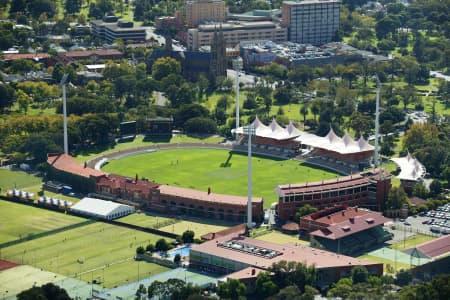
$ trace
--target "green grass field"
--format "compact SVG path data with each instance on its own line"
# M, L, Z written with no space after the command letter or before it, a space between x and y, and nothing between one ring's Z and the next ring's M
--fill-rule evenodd
M379 257L373 256L367 254L357 257L360 259L364 259L366 260L384 264L384 272L387 272L387 265L391 265L395 270L397 272L402 269L406 270L411 268L409 264L400 263L400 262L395 263L395 261L387 259L384 259Z
M132 142L120 143L116 144L113 148L107 149L92 149L84 153L80 153L75 157L77 161L81 163L102 155L117 151L126 149L131 148L144 146L153 145L160 143L169 143L173 144L180 143L218 143L222 141L224 137L216 136L194 137L178 134L172 137L169 141L154 141L156 142L148 141L144 141L144 136L137 136Z
M136 214L131 214L122 218L116 220L125 223L144 227L153 228L159 228L165 223L172 222L175 220L172 218L157 216L153 216L142 213L139 214L135 213Z
M1 193L4 194L9 189L17 188L20 189L26 189L32 186L36 185L41 184L42 180L41 178L31 175L21 171L12 171L8 170L0 169L0 183Z
M35 234L59 228L84 221L85 219L80 218L55 212L19 204L9 202L0 200L0 243L15 240L30 234Z
M207 233L213 232L217 232L227 228L227 226L216 225L205 223L196 222L190 221L182 221L174 224L163 227L158 230L160 230L180 235L187 230L191 230L195 232L195 238L199 238L203 235Z
M436 237L426 235L422 234L416 234L404 240L391 245L390 248L400 250L404 250L409 249L426 242L436 239Z
M299 239L297 235L289 235L281 232L275 231L273 231L269 233L255 238L259 240L275 243L278 244L295 243L309 246L309 241L301 240Z
M159 236L99 222L26 242L2 249L2 258L18 263L29 264L33 266L59 274L77 277L81 274L81 279L89 281L91 276L104 276L105 285L113 286L126 283L137 278L137 264L132 259L138 246L145 246L149 243L154 243L161 237ZM139 263L143 267L142 272L154 274L166 270L158 265Z
M206 191L210 187L213 193L219 193L245 196L247 192L247 154L232 153L231 158L228 151L209 149L175 149L154 152L127 157L119 160L112 160L103 169L104 171L133 177L137 174L160 183L202 190ZM253 195L265 198L265 207L278 200L273 189L279 184L310 182L332 178L337 174L325 170L305 165L297 161L259 157L253 157L252 161L253 175ZM228 161L229 167L222 167L222 165Z

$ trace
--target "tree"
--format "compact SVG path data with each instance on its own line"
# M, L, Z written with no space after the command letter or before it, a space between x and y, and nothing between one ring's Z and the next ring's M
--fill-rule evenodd
M290 102L292 97L291 90L286 87L282 86L282 87L277 88L274 93L274 97L277 102L277 104L284 105L282 104L286 104Z
M155 250L157 251L161 251L165 252L169 250L169 245L165 239L163 238L162 238L158 240L155 245Z
M246 295L247 289L246 291L246 286L241 282L239 280L233 279L229 279L225 282L220 282L218 285L217 292L218 296L222 299L231 299L236 300Z
M301 300L304 299L300 297L301 293L301 292L297 286L295 285L290 285L283 288L276 294L274 298L278 300ZM305 288L306 290L306 285Z
M401 187L392 187L390 191L389 190L388 198L385 204L385 208L388 209L399 209L403 207L403 205L407 203L407 196L403 188Z
M136 248L136 254L140 255L145 253L144 247L140 246Z
M442 185L440 181L435 179L435 180L432 181L429 187L430 188L430 192L431 196L435 196L439 195L442 191Z
M188 104L186 105L181 105L179 109L175 112L174 121L174 125L177 127L184 127L185 124L187 120L197 117L201 117L205 118L209 117L209 111L204 107L198 104Z
M395 283L400 286L405 286L409 284L412 280L413 277L412 276L411 272L408 270L401 269L396 275L396 278Z
M187 230L185 231L184 231L182 235L182 239L183 243L192 243L194 240L195 232L191 230Z
M67 13L70 14L75 14L79 12L81 8L82 4L82 0L66 0L65 3L65 8Z
M174 257L174 263L178 265L180 264L181 260L181 256L178 252Z
M31 16L35 19L38 19L41 15L45 13L48 17L52 18L56 13L56 9L55 2L54 2L50 0L32 0L34 1L29 1L27 5L27 10Z
M309 285L307 285L306 284L304 293L301 295L301 299L304 300L314 300L316 295L320 294L318 290L313 287Z
M363 266L355 266L352 270L352 280L353 284L362 283L363 283L367 282L368 278L368 270Z
M152 282L152 283L147 289L148 296L151 300L154 296L155 297L159 299L170 299L173 293L182 289L185 284L185 282L179 279L168 279L167 281L163 282L161 282L157 280Z
M342 278L335 284L333 286L327 293L327 297L340 297L347 300L347 296L352 292L352 283L351 279L347 278Z
M197 117L189 119L185 122L184 127L185 131L190 134L193 133L208 134L212 134L217 132L217 126L215 122L215 121L210 118L204 117Z
M153 244L149 244L147 245L145 250L148 252L153 253L155 250L155 246Z
M306 123L306 119L308 112L308 106L306 103L302 105L300 109L300 112L303 116L303 121L304 125Z
M142 300L146 299L147 291L147 290L144 284L140 284L138 290L136 291L136 295L135 300L139 300L143 299Z
M14 88L13 88L8 84L6 84L0 83L0 110L3 111L7 108L11 107L14 102Z
M166 57L164 58L158 58L152 67L152 75L154 79L159 81L163 79L165 77L171 74L181 75L181 64L176 60L172 58Z
M283 260L272 264L268 271L273 272L273 277L272 279L275 284L280 287L282 286L295 285L303 292L305 285L313 285L316 280L316 270L314 266L307 266L303 263L290 261L288 262Z
M63 289L56 285L52 283L48 283L40 287L33 286L33 287L27 290L23 291L16 296L18 300L51 300L55 299L62 300L69 300L71 299L65 289Z
M270 274L267 272L262 272L257 275L257 276L255 284L256 295L260 298L265 298L274 295L277 291L278 288L272 280Z
M416 197L422 198L423 199L427 199L429 194L429 192L425 185L421 183L416 183L413 188L412 195Z
M299 208L295 214L295 220L298 221L299 221L301 217L314 213L318 211L318 209L308 204L306 204Z

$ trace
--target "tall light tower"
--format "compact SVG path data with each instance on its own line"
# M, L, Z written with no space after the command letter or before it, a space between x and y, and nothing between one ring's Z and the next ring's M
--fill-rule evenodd
M67 124L67 116L66 97L66 82L69 74L65 73L67 74L64 74L59 84L62 88L63 111L63 120L64 140L64 153L68 155L68 143Z
M237 131L239 127L239 117L240 119L239 112L240 105L239 98L239 78L240 70L242 70L243 66L243 61L241 57L240 56L232 60L234 71L235 69L236 75L235 91L236 95L236 129L235 138L237 143L238 137Z
M381 84L378 75L375 76L377 85L376 94L376 110L375 114L376 118L375 123L375 141L374 160L374 168L378 167L379 163L378 156L379 147L378 143L379 137L379 116L380 96Z
M250 124L250 125L244 127L244 134L246 134L248 138L248 192L247 213L247 228L250 228L249 229L253 227L252 216L252 169L251 140L252 135L255 135L255 128L254 126Z

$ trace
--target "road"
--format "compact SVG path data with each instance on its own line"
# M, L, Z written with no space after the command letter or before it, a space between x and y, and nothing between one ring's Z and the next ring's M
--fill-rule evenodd
M446 75L438 71L430 71L430 76L433 77L438 78L442 78L446 80L446 81L450 81L450 76L448 75Z
M255 78L256 76L251 75L240 72L240 83L242 83L247 86L253 86L255 83ZM236 73L236 71L231 69L227 69L227 77L233 80L233 84L235 83Z

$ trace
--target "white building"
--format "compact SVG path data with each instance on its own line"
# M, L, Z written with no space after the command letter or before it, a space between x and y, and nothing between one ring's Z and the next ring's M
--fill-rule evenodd
M110 201L100 200L101 199L91 198L86 197L71 207L71 211L79 214L94 218L111 220L125 216L132 213L135 211L134 207Z
M340 21L340 0L305 0L300 2L292 1L284 1L282 4L282 24L289 28L289 41L298 43L319 45L331 42L339 29Z

